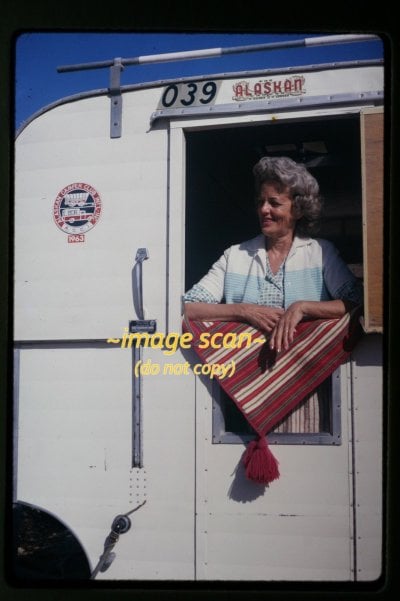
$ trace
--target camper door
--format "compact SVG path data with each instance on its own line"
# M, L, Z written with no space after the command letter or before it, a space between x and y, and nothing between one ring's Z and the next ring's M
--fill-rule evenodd
M381 397L380 340L377 336L365 338L356 350L351 361L341 366L316 393L268 437L281 468L281 478L265 488L246 480L240 461L245 445L253 436L246 423L216 381L207 376L196 376L196 511L196 577L201 580L368 580L378 578L381 568ZM304 162L319 181L326 206L320 235L333 241L357 277L363 278L362 181L362 157L367 138L360 135L360 110L330 110L314 112L259 115L170 122L170 197L171 201L169 315L170 328L177 331L181 326L181 295L203 276L228 246L253 237L259 233L253 198L252 167L262 155L287 155ZM370 438L370 431L377 438L369 455L370 468L363 462L355 444L360 436ZM361 408L364 418L358 421ZM368 491L362 483L368 481Z

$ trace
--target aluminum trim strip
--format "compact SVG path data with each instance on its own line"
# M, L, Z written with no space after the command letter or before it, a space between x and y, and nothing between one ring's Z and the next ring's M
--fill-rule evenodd
M150 125L153 125L156 120L191 117L199 117L215 115L221 116L223 115L250 114L262 112L276 112L283 109L288 110L297 110L302 107L313 107L317 108L329 106L340 106L344 104L361 105L379 104L383 103L383 91L365 92L354 94L342 94L324 95L305 98L304 97L286 98L283 100L261 100L240 102L235 105L231 104L209 106L205 108L199 107L176 109L170 109L160 110L153 112L150 118Z

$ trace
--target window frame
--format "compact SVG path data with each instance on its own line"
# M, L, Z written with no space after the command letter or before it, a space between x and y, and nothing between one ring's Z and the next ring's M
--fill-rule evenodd
M339 366L331 375L330 415L331 431L327 432L298 433L278 432L272 432L267 435L269 444L290 445L331 445L338 446L342 444L341 425L341 370ZM223 401L221 397L221 388L214 379L212 387L212 444L243 444L243 442L249 442L255 438L252 434L232 432L225 429L225 419L223 411Z

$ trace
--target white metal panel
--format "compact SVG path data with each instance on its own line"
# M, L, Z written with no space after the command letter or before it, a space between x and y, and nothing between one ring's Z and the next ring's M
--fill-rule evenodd
M348 553L341 553L341 549L348 545L348 530L340 517L334 518L330 516L284 516L267 511L249 515L237 513L233 514L217 513L210 515L207 521L207 537L203 544L207 547L207 561L205 567L207 579L243 581L251 580L274 581L333 581L349 579ZM220 552L225 547L224 553Z
M115 515L129 511L146 498L146 503L132 518L132 529L121 537L115 550L117 558L107 572L98 575L98 579L193 579L194 571L194 380L192 373L181 377L163 375L163 364L172 360L159 351L144 349L144 360L150 359L161 366L161 376L143 376L143 447L144 469L131 468L132 440L131 382L132 358L130 350L115 348L25 349L20 351L20 380L18 406L18 438L17 499L37 506L56 515L74 532L86 551L93 569L103 549L104 542ZM184 361L179 353L172 359L178 363Z
M129 319L136 317L132 296L132 270L137 247L147 247L151 258L144 266L145 296L144 301L147 315L157 319L160 327L164 325L166 300L165 289L167 190L167 136L163 129L148 131L148 109L145 103L127 102L124 112L124 136L119 139L109 139L109 98L98 97L62 105L38 117L19 135L16 145L15 182L15 338L21 340L48 339L88 339L120 336ZM53 219L53 205L58 194L66 185L82 181L95 188L103 202L99 222L88 232L84 243L69 244L65 233L58 228Z
M17 500L31 503L55 514L68 524L82 542L93 564L98 556L104 541L104 530L108 528L115 513L125 512L129 509L130 431L129 417L130 413L129 356L124 357L115 349L93 349L67 349L20 350L20 368L18 410L18 441Z
M364 337L355 350L353 358L354 427L355 443L356 522L357 562L357 579L364 581L375 580L381 576L383 565L382 529L383 475L382 469L383 453L382 443L383 435L383 424L382 405L383 393L382 370L382 341L381 336L372 334Z
M195 522L194 499L195 482L194 437L194 375L190 372L186 375L163 375L164 365L169 363L180 364L186 361L179 351L169 357L158 351L147 349L144 354L144 360L150 359L154 364L160 365L160 374L156 376L143 376L143 413L144 461L147 477L147 504L134 515L134 530L120 539L117 560L103 578L190 580L194 579L194 534Z
M351 466L350 448L346 442L349 438L346 418L349 405L348 390L349 373L346 365L341 367L342 423L342 446L273 446L272 450L280 463L281 477L266 488L246 480L240 460L244 449L242 445L216 445L211 443L211 387L206 380L197 380L196 392L197 456L197 575L198 579L269 580L305 580L336 581L352 579L352 557Z

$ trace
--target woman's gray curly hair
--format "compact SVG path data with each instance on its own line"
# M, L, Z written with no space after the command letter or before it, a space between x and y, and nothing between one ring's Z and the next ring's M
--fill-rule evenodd
M318 228L318 224L322 206L319 190L319 186L316 180L307 170L304 165L298 163L287 157L262 157L253 168L253 172L255 179L255 184L256 202L258 203L262 184L267 183L272 183L276 185L278 190L282 191L287 188L292 199L294 208L299 211L301 215L296 224L296 233L303 235L309 235L315 232Z

